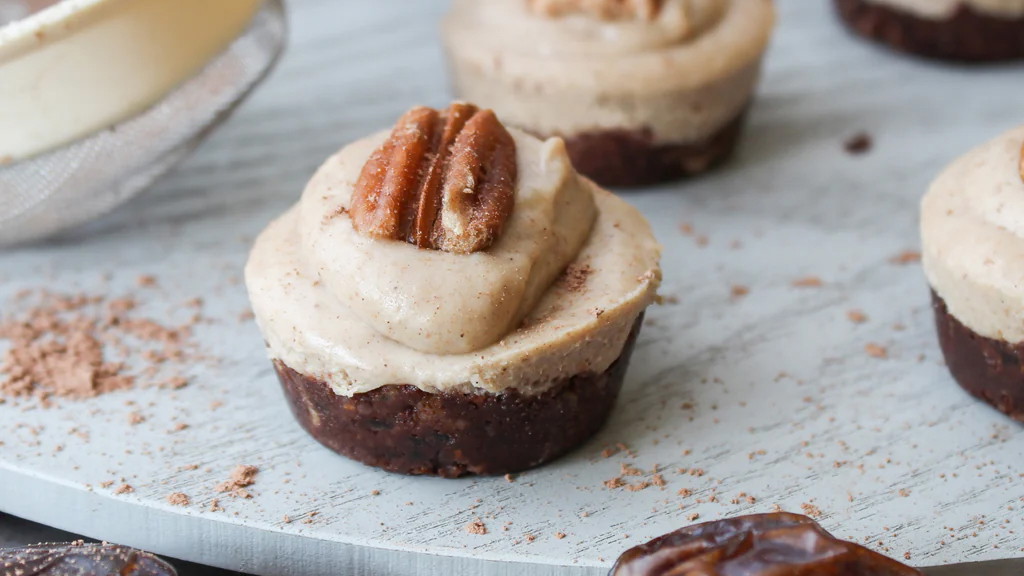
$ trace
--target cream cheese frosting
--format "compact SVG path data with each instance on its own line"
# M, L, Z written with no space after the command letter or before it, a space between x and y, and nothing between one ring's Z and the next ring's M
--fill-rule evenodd
M500 240L486 251L469 255L443 254L395 241L366 240L356 236L344 209L361 166L387 135L379 134L349 146L327 161L310 183L298 205L270 225L257 239L245 271L252 306L272 357L297 371L326 381L338 395L351 395L391 384L409 384L431 392L454 390L498 392L512 388L528 393L541 392L561 378L605 371L619 356L636 319L653 300L660 280L659 248L645 219L634 208L573 172L561 139L541 141L517 130L509 130L516 143L520 177L515 208ZM587 278L582 286L554 279L570 260L572 268ZM475 331L479 348L469 349L460 335ZM492 319L487 303L502 311ZM452 296L447 303L436 300L437 295ZM462 297L466 313L457 307ZM496 331L487 323L505 327ZM405 287L392 286L401 279Z
M947 19L953 16L957 9L961 6L965 6L977 12L991 16L1007 18L1017 18L1024 17L1024 0L866 0L870 3L881 5L901 10L923 18L932 19Z
M464 98L497 110L505 121L540 133L566 135L608 129L651 130L656 142L691 142L711 135L737 116L747 104L758 80L761 60L769 42L775 18L771 0L669 0L656 19L605 21L583 15L544 17L530 11L525 0L457 0L443 26L458 90Z
M976 333L986 337L1016 343L1024 341L1024 181L1021 174L1021 157L1024 144L1024 127L1019 127L977 148L954 162L934 181L922 202L921 215L922 257L924 268L931 286L946 303L950 314Z
M352 192L365 161L387 135L381 134L346 147L320 170L308 185L299 209L299 228L305 255L321 280L353 314L382 334L415 349L439 354L469 352L493 343L512 330L535 305L551 283L574 258L589 235L595 216L593 195L574 173L561 140L519 142L525 153L519 156L520 184L512 216L498 242L487 251L467 255L422 249L403 241L383 241L356 233L349 218L328 217L350 207Z

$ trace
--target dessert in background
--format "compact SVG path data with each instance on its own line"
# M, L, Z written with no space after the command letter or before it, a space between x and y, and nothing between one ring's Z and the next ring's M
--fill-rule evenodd
M775 22L771 0L456 0L444 23L443 32L458 96L496 110L507 123L543 137L563 136L577 170L604 186L647 185L703 172L727 159L734 149L759 79L761 64Z
M575 173L561 139L542 140L503 125L491 111L458 102L443 112L418 106L405 114L393 129L353 143L325 162L310 182L298 204L270 225L256 241L245 274L255 315L296 419L322 444L353 459L395 472L455 477L470 474L502 474L534 467L561 455L591 437L605 421L617 397L646 306L653 302L660 279L659 247L644 217L628 204Z
M951 164L933 183L922 201L921 214L922 262L930 284L940 343L950 372L963 388L1015 419L1024 422L1024 285L1021 281L1024 261L1024 126L1010 131L968 153Z
M836 7L841 17L851 29L863 36L889 46L897 50L931 58L959 61L994 61L1024 58L1024 0L835 0Z
M788 512L744 516L699 524L683 528L626 551L618 560L610 576L910 576L923 576L921 572L857 544L837 539L808 517Z

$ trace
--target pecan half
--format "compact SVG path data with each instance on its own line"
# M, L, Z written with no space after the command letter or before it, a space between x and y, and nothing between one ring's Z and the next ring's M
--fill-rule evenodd
M657 17L662 7L664 0L526 0L530 9L535 13L550 17L560 17L572 14L586 14L606 21L634 19L650 21Z
M354 188L349 213L356 231L371 237L402 240L420 247L456 253L471 253L486 249L496 241L513 210L517 175L516 149L514 140L492 111L479 109L472 104L454 103L445 112L423 107L414 108L401 117L388 139L367 161Z

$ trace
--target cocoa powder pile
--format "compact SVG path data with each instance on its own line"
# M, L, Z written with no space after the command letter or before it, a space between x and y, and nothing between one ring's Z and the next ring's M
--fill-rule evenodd
M131 297L110 298L96 295L55 293L44 289L20 292L5 306L6 312L0 319L0 397L34 399L46 407L54 397L81 399L131 387L142 377L158 378L163 368L183 363L191 347L191 323L171 328L138 313L136 300ZM180 384L180 374L170 379Z

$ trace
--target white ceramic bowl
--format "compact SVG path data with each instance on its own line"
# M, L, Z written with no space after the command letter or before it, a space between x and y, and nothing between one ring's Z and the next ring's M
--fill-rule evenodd
M286 26L281 0L65 0L56 4L47 0L0 0L0 18L17 11L30 12L41 4L54 4L0 28L0 131L0 246L41 238L94 218L137 193L178 161L266 75L285 44Z

